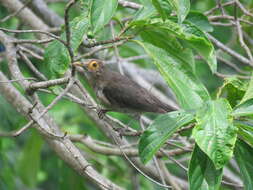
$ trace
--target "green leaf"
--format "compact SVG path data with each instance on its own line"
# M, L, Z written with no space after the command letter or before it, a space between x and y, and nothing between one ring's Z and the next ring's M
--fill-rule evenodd
M238 131L238 133L243 140L253 147L253 135L252 131L246 130L245 131L245 127L241 127Z
M131 22L129 26L137 28L143 32L145 32L151 29L156 30L165 30L175 37L181 39L188 44L193 48L199 52L199 54L205 58L212 72L216 72L217 68L217 64L214 46L212 44L203 32L198 28L194 25L189 22L186 21L182 24L178 24L174 22L172 17L171 20L167 19L164 23L161 19L153 19L149 20L135 21Z
M55 75L60 75L64 74L67 69L70 62L70 58L67 50L63 44L58 41L54 40L56 41L51 42L45 50L44 58L48 68L50 71L53 77L55 77Z
M58 41L59 40L55 40L49 44L45 51L44 57L46 64L47 62L47 67L51 72L52 76L55 77L55 75L61 75L65 73L68 68L70 62L70 58L69 54L65 45ZM88 21L89 20L82 15L77 17L72 21L70 22L71 34L71 46L75 52L77 50L83 39L83 36L87 33L89 25ZM65 33L61 34L61 39L63 40L67 39L65 37Z
M191 113L176 111L177 112L172 112L158 116L153 122L145 131L141 137L140 139L139 146L139 150L140 158L143 163L147 163L168 138L179 128L188 123L194 119L192 113Z
M168 18L168 17L165 11L161 5L159 1L160 0L152 0L152 3L160 15L164 22L167 18Z
M203 151L196 145L193 151L189 166L188 177L189 178L190 190L218 190L220 186L221 183L223 170L221 169L216 169L213 163Z
M29 139L27 140L24 148L22 152L21 158L18 163L18 171L19 175L23 182L25 184L30 187L35 187L35 186L37 182L37 175L39 171L40 167L40 161L41 157L40 157L42 145L43 145L43 142L41 138L37 133L33 132Z
M150 0L140 0L142 5L143 5L136 13L133 19L133 21L144 20L149 18L155 15L156 11L154 7L152 5Z
M244 95L246 90L247 90L248 83L245 80L243 81L235 77L228 77L230 78L226 78L223 86L224 86L222 90L223 92L225 88L225 92L222 94L225 94L227 98L227 99L232 107L236 106L240 100L241 100Z
M196 11L190 11L188 15L187 16L186 20L192 23L198 27L200 29L207 32L211 32L213 31L213 27L212 26L209 22L207 16L206 17L203 13Z
M231 76L233 77L229 77L225 79L225 83L228 84L230 84L234 86L234 88L236 88L241 91L245 91L243 92L247 91L248 87L248 82L244 80L239 79L235 76Z
M246 91L239 104L235 107L234 106L233 116L237 117L242 116L248 116L253 115L253 72L252 75L249 85L246 87L245 88L245 83L240 82L237 86L237 88L243 91ZM233 94L234 96L234 93Z
M241 176L244 183L244 190L252 190L253 188L253 167L252 162L253 152L253 148L248 145L244 142L240 140L238 140L235 147L235 158L240 169Z
M239 128L238 133L240 137L241 138L251 146L253 147L253 125L252 121L248 120L244 121L236 120L235 119L234 124Z
M178 65L178 67L180 67L189 73L195 74L195 65L194 56L192 50L188 48L183 47L178 41L178 40L173 37L168 31L152 29L142 32L140 32L140 35L143 40L144 41L154 45L167 51L168 56L172 57Z
M181 23L183 22L187 15L190 10L190 0L167 0L170 4L176 11L177 12L178 22Z
M216 72L217 68L217 63L214 46L212 44L206 36L203 31L202 31L195 26L189 22L184 22L183 26L183 30L182 34L180 31L178 34L179 37L187 41L189 44L191 46L199 52L199 54L205 58L212 72Z
M234 110L232 114L232 115L236 117L243 116L251 116L249 115L253 116L253 98L251 99L247 99L249 100L245 101L234 108Z
M182 108L187 109L192 109L200 107L203 103L203 99L206 100L210 99L209 95L207 91L203 85L193 76L189 76L179 69L181 69L180 64L177 63L177 60L173 59L174 58L167 56L170 54L165 50L148 43L140 41L134 41L142 46L149 55L153 58L156 65L164 78L169 85L172 89L176 96ZM179 67L177 69L177 64Z
M112 0L108 1L104 0L92 0L91 9L91 16L90 16L92 27L93 25L93 32L95 33L102 29L110 20L116 11L118 5L118 1L116 0Z
M239 120L235 120L234 123L235 125L248 131L251 131L253 134L253 121L251 120L244 119L246 120L243 121Z
M216 168L218 169L222 168L233 155L233 150L237 136L237 128L233 124L233 119L230 115L232 110L228 102L224 99L219 99L214 101L209 101L199 110L198 110L196 119L197 123L193 131L193 136L196 142L203 152L205 152L213 162Z
M85 34L87 33L90 26L89 23L88 19L85 15L81 15L77 17L70 22L71 32L71 45L74 51L76 51L82 42ZM65 39L65 32L64 34L63 33Z
M247 90L243 98L244 99L242 99L240 104L250 99L253 99L253 71L252 74L250 82Z

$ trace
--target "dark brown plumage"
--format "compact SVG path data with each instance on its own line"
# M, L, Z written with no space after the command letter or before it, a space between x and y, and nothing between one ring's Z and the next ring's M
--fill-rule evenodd
M81 66L85 71L85 73L90 83L94 89L98 97L101 101L110 111L114 111L128 113L140 113L145 112L164 113L175 110L172 107L162 102L148 91L135 82L129 78L117 72L112 71L104 65L102 61L93 59L85 63L75 63L76 66Z

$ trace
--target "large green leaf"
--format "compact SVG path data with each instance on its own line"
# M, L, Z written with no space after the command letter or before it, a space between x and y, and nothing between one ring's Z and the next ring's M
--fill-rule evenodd
M253 147L253 122L250 120L245 119L245 121L237 120L234 121L234 124L239 128L238 133L238 134L240 137L241 138L246 142Z
M249 115L253 116L253 98L251 99L250 99L246 101L241 104L240 104L234 108L234 110L232 114L237 117L240 116L251 116Z
M167 0L170 4L176 11L177 12L178 22L181 23L183 22L187 15L190 10L190 0Z
M216 169L213 163L207 155L196 145L193 151L189 166L188 177L189 178L190 190L218 190L221 183L222 175L223 172L222 169Z
M43 142L41 138L37 133L33 132L29 139L27 140L24 148L22 152L22 154L18 163L18 173L24 184L25 184L30 187L34 187L36 185L37 181L37 177L40 167L40 155Z
M227 100L223 99L219 99L214 101L209 101L199 110L198 110L196 119L197 123L193 131L193 136L196 142L203 152L205 152L213 162L216 168L218 169L222 168L233 155L233 149L236 141L237 133L237 128L233 124L233 119L230 114L232 110Z
M230 78L226 78L224 83L221 89L220 90L221 94L225 94L227 99L232 107L235 107L242 98L244 96L245 92L247 89L248 84L245 80L243 81L235 77L228 77Z
M151 0L140 0L141 4L143 5L136 13L133 19L135 21L144 20L150 18L152 15L153 17L156 12L155 8L152 5Z
M235 125L248 131L251 131L253 134L253 121L250 119L245 119L245 117L243 121L241 120L235 120L234 123ZM253 138L252 139L253 141Z
M186 18L187 21L189 21L195 25L200 29L207 32L211 32L213 31L213 27L209 22L207 16L206 17L203 13L196 11L190 11Z
M252 163L253 153L253 148L244 142L240 140L238 140L235 147L235 158L240 169L240 174L241 172L242 179L244 182L244 190L252 190L253 188L253 167Z
M194 25L189 22L184 22L184 23L182 26L183 31L178 31L177 34L178 37L187 41L189 44L191 46L199 52L199 54L205 58L212 72L216 72L217 68L217 63L214 46L212 44L206 36L203 31L202 31Z
M242 125L238 131L238 135L246 142L253 147L253 132L247 129L245 129L246 127L244 126L243 128Z
M131 28L132 27L137 28L143 32L149 31L150 29L155 30L165 30L169 32L173 36L183 40L185 42L190 46L199 52L199 54L205 58L212 72L215 72L217 68L217 64L214 46L212 44L203 32L197 27L193 24L187 21L186 20L183 24L179 24L175 23L173 18L170 18L163 22L161 19L155 19L138 21L134 21L130 23Z
M240 103L242 103L250 99L253 99L253 73L252 71L252 76L247 90L243 98Z
M182 108L187 109L192 109L197 108L201 106L204 100L210 99L209 95L207 91L203 85L193 76L189 76L185 74L177 60L170 57L168 52L158 47L146 42L140 41L135 41L143 46L146 52L153 58L156 65L164 78L169 85L172 89L176 96Z
M90 14L91 23L93 27L93 32L95 33L102 29L110 20L116 11L118 4L118 0L112 0L108 1L104 0L92 0L91 9L91 16Z
M152 3L160 15L163 20L165 20L169 17L168 16L160 3L160 1L158 0L152 0Z
M253 72L252 75L250 82L242 99L239 104L235 107L234 108L233 115L237 117L240 116L248 116L253 115ZM242 85L240 86L244 86L246 85Z
M64 44L56 40L49 44L45 51L44 57L47 64L48 69L50 70L52 75L60 75L64 74L68 67L70 62L70 57L68 53L67 49ZM89 25L88 19L83 15L77 17L72 21L70 22L71 32L71 47L72 47L75 52L83 40L83 36L87 33ZM63 40L67 39L65 37L65 33L61 34L61 39Z
M196 73L195 72L195 62L193 53L191 49L183 47L178 41L178 40L173 37L168 31L164 30L162 30L151 29L143 32L140 32L140 35L143 40L144 41L154 45L165 50L169 56L175 60L175 63L177 63L177 67L191 75Z
M147 163L168 138L179 128L193 120L194 117L192 113L183 112L175 111L177 112L172 112L158 116L142 135L140 139L139 146L139 151L140 157L143 163Z
M51 42L45 50L44 58L46 63L48 64L46 66L50 71L53 78L56 75L60 75L64 74L67 69L70 62L70 58L67 50L63 44L58 41L54 40L56 41Z

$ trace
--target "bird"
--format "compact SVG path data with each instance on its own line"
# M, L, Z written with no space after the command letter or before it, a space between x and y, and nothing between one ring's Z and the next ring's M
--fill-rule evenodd
M140 114L148 112L155 113L166 113L171 111L175 111L175 108L163 102L146 89L141 86L130 78L115 71L111 70L102 60L96 59L91 59L84 62L80 62L78 61L73 63L74 66L79 67L78 71L84 74L88 80L88 81L94 90L100 102L104 105L106 109L102 110L103 114L109 111L120 112L125 113L136 114Z

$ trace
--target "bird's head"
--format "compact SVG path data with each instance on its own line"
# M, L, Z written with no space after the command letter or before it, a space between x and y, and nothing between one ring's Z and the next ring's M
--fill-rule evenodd
M73 63L74 66L78 66L82 68L86 71L90 73L95 74L101 73L102 69L103 69L104 65L102 61L97 59L91 59L89 60L88 60L84 62L77 62Z

